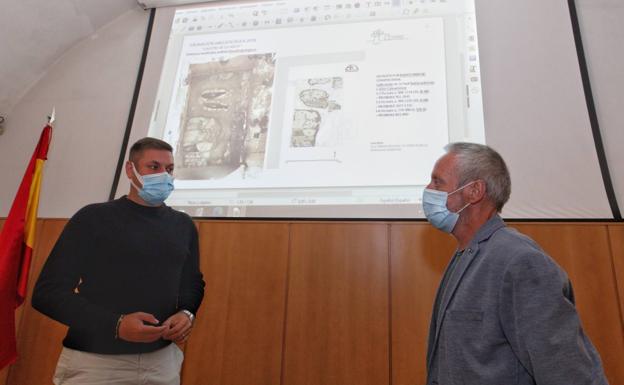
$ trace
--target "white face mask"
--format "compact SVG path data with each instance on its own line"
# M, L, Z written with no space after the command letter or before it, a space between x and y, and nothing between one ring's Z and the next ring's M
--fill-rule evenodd
M467 207L471 204L469 203L456 212L451 212L447 207L448 196L474 183L474 181L468 183L449 193L431 189L425 189L423 192L422 204L425 215L429 222L436 228L448 233L452 232L459 218L459 214Z

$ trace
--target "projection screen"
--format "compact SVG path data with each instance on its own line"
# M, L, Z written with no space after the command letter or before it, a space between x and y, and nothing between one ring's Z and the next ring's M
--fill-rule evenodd
M565 2L475 1L471 0L305 1L213 2L201 5L157 9L141 90L129 142L147 135L164 139L174 147L176 189L166 203L195 217L324 218L422 218L421 195L436 159L443 153L444 144L455 141L485 142L498 150L507 161L512 175L512 197L502 214L509 218L612 218L600 172L585 100L568 7ZM126 180L117 188L117 197L128 190Z

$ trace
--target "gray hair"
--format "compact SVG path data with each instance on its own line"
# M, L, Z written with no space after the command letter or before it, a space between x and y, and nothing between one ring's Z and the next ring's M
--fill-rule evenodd
M486 195L495 206L499 213L511 195L511 178L507 167L503 159L500 154L490 147L482 144L462 142L454 142L444 147L447 153L454 154L457 162L457 171L459 178L459 186L462 186L472 181L480 179L484 181L486 185Z

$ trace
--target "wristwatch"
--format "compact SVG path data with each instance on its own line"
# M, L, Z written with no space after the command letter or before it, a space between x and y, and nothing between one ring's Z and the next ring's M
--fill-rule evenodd
M193 313L185 309L181 310L189 319L191 323L191 325L194 321L195 316L194 315Z

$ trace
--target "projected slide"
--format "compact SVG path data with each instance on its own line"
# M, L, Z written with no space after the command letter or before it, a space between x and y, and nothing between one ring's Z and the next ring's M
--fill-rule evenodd
M410 7L408 1L380 2L376 9L353 3L349 9L331 2L289 5L285 2L266 2L254 4L181 9L176 12L149 134L166 140L174 146L176 190L167 203L197 216L324 216L340 207L342 217L379 217L378 206L394 206L403 215L420 217L420 197L434 162L450 140L484 141L473 5L463 1L460 7L442 2L431 7Z
M271 103L275 61L275 55L271 53L252 55L237 55L226 60L192 64L188 65L188 72L185 76L187 86L186 97L173 111L181 110L181 114L176 114L170 118L177 123L172 126L167 139L173 143L177 143L175 160L177 169L176 177L181 180L225 180L244 164L246 170L260 170L264 164L267 130Z

